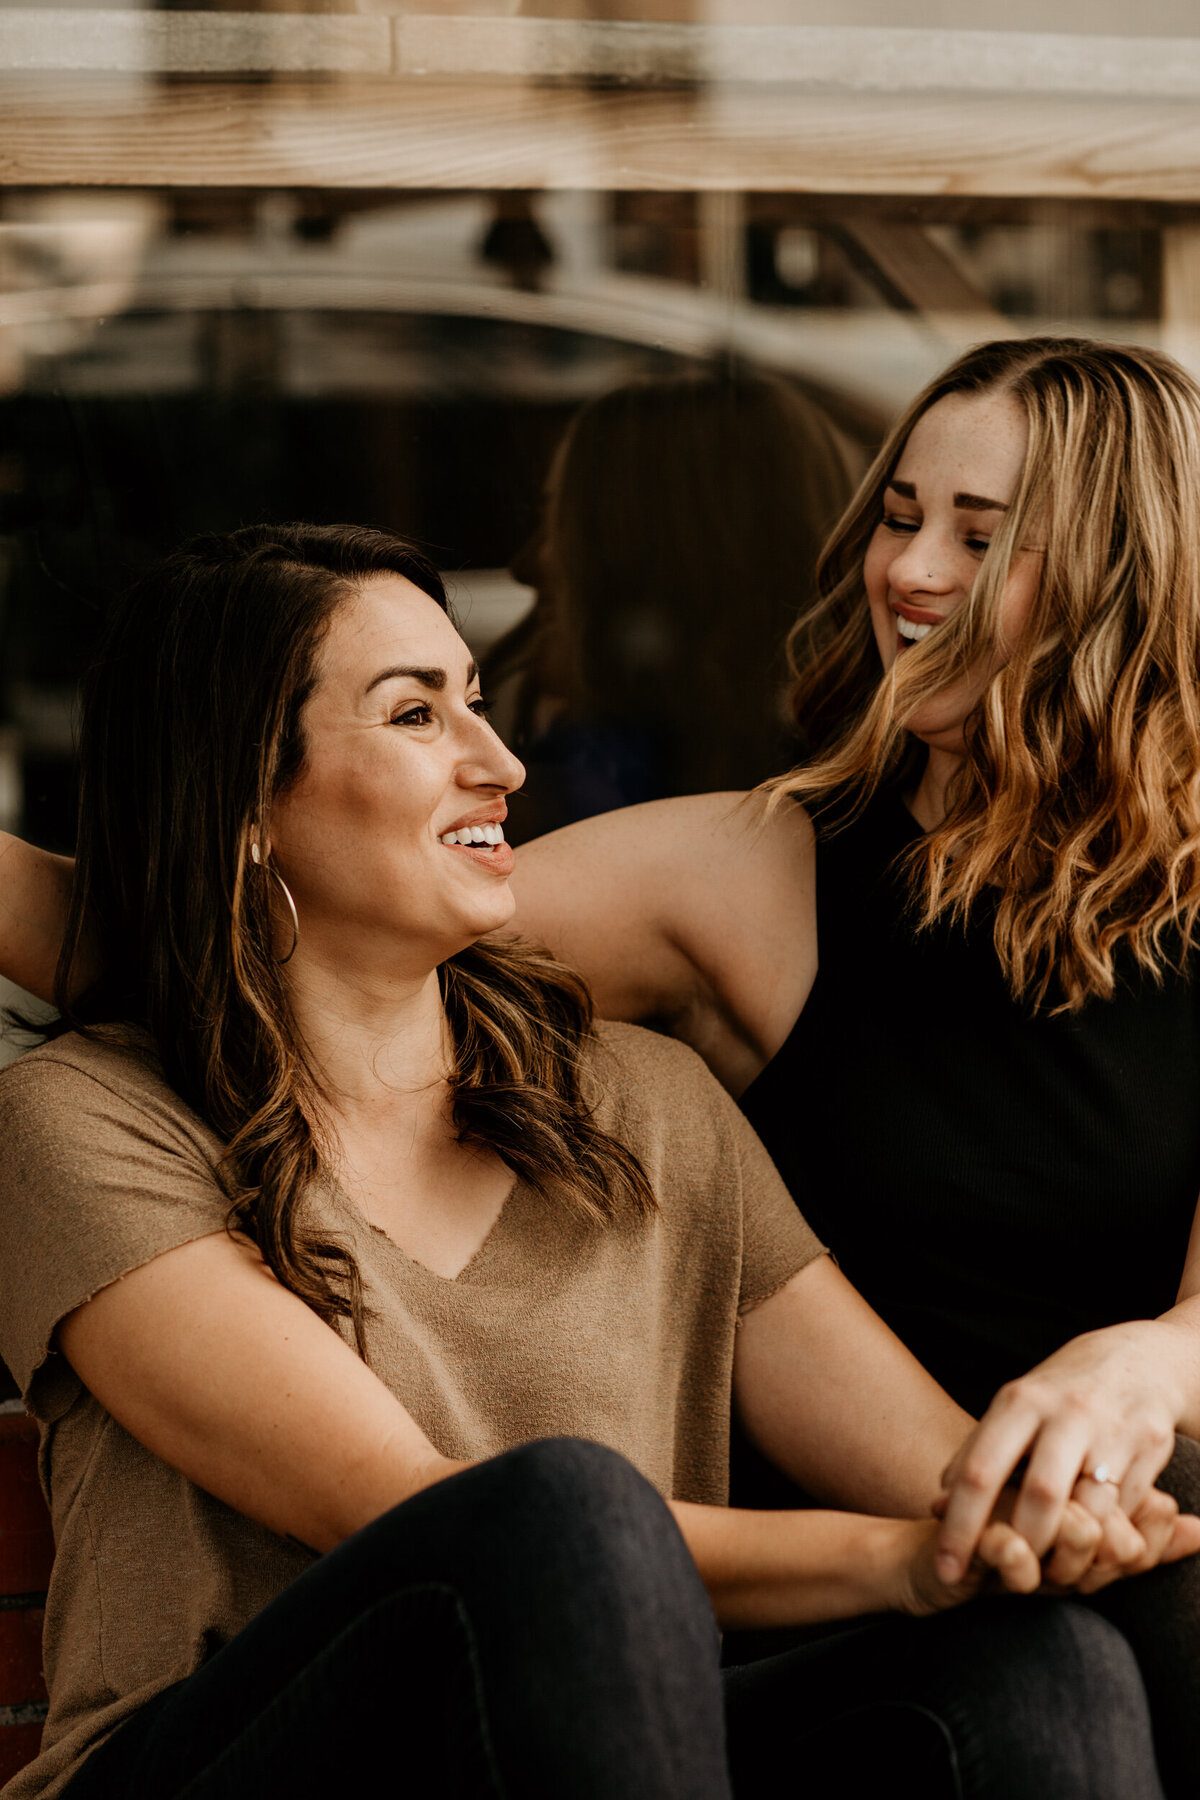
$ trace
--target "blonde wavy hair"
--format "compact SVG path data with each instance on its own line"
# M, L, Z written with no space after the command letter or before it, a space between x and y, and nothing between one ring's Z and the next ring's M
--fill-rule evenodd
M792 712L810 750L810 761L764 787L770 807L792 795L833 827L854 815L877 789L915 779L923 749L905 722L964 673L996 667L998 606L1018 547L1045 547L1039 592L1019 642L999 646L1004 662L989 678L965 725L967 756L950 789L947 817L910 852L909 873L917 927L992 910L995 948L1012 994L1031 1006L1076 1011L1090 996L1111 997L1119 979L1118 955L1158 980L1193 946L1200 907L1200 386L1171 358L1144 348L1073 339L1035 338L990 343L967 352L919 396L894 428L821 555L815 602L789 636ZM992 541L967 601L882 678L863 583L864 552L883 514L883 492L917 420L948 394L1010 393L1028 419L1028 448L1016 495Z

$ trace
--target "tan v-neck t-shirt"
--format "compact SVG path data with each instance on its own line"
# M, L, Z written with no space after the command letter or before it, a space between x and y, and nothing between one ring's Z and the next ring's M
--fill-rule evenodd
M358 1259L371 1316L366 1360L444 1455L476 1461L537 1438L572 1434L619 1450L667 1496L717 1504L726 1502L731 1375L736 1321L822 1252L743 1117L689 1049L631 1026L603 1026L588 1054L599 1122L637 1153L659 1201L657 1216L599 1227L544 1201L518 1180L481 1248L453 1280L414 1262L338 1191L323 1186L305 1197L310 1217L333 1225ZM58 1548L46 1614L46 1669L52 1698L41 1756L5 1788L6 1800L56 1795L95 1743L156 1693L190 1674L312 1562L311 1554L218 1501L143 1448L99 1405L52 1343L58 1322L98 1290L171 1248L223 1229L228 1206L213 1173L222 1145L168 1085L150 1054L66 1035L0 1073L0 1347L42 1429L42 1468Z

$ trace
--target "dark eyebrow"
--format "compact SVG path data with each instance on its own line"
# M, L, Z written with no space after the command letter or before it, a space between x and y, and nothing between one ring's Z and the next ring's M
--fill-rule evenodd
M414 680L419 684L433 691L443 691L447 684L447 672L441 667L391 666L381 671L369 682L365 691L368 693L378 685L392 679L405 678ZM468 687L478 676L478 666L473 660L469 665L466 678Z
M957 492L953 497L954 506L959 509L975 511L992 510L1005 511L1009 509L1007 503L964 492ZM900 496L916 501L917 495L915 483L893 478L886 485Z
M1008 504L973 494L960 492L954 495L954 504L956 508L975 511L996 510L1003 512L1008 510Z

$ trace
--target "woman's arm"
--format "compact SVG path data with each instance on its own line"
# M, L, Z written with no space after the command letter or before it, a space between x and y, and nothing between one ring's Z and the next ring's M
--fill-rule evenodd
M974 1422L941 1388L828 1259L820 1257L741 1321L735 1351L734 1400L744 1428L766 1456L815 1498L870 1513L917 1520L944 1505L942 1473L974 1428ZM1023 1584L1029 1570L1018 1552L987 1538L998 1513L1009 1514L1022 1543L1047 1558L1046 1578L1053 1586L1093 1588L1200 1549L1200 1520L1179 1518L1174 1501L1153 1491L1140 1496L1130 1511L1136 1530L1111 1495L1099 1518L1086 1511L1070 1485L1051 1528L1036 1541L1025 1538L1015 1500L1000 1481L955 1570L919 1560L920 1591L926 1598L956 1590L982 1554L989 1565L999 1550L1013 1558L1014 1587ZM922 1540L921 1558L932 1558L932 1543Z
M985 1531L968 1573L956 1584L945 1584L935 1570L936 1524L821 1511L749 1512L676 1502L672 1509L712 1600L719 1621L725 1628L756 1628L803 1624L891 1611L919 1615L945 1609L973 1597L990 1572L1011 1592L1030 1593L1039 1587L1043 1573L1031 1549L1011 1527L997 1520ZM1090 1538L1087 1563L1095 1552Z
M62 1321L58 1345L84 1384L132 1436L187 1478L244 1514L319 1551L327 1550L398 1502L461 1466L438 1454L413 1419L344 1341L273 1277L254 1248L221 1232L169 1250L103 1289Z
M19 987L45 1001L52 1001L55 970L64 934L70 898L73 864L71 860L39 849L7 833L0 833L0 972Z
M819 1258L741 1320L735 1344L734 1397L739 1419L762 1452L815 1498L856 1509L852 1512L716 1512L703 1508L675 1509L725 1623L736 1626L780 1624L893 1610L924 1611L967 1597L991 1565L1016 1592L1037 1588L1042 1573L1029 1547L1013 1534L995 1531L961 1593L938 1581L933 1565L937 1528L930 1517L942 1467L973 1423L922 1368L826 1256Z
M537 840L519 850L512 886L519 905L515 927L580 970L591 985L601 1016L655 1024L692 1045L732 1093L743 1090L784 1040L807 996L816 968L812 832L804 812L790 805L765 820L758 801L724 792L660 801L596 816Z
M939 1566L951 1580L961 1568L998 1492L1027 1457L1013 1521L1035 1547L1046 1544L1079 1477L1102 1469L1109 1483L1082 1482L1078 1491L1100 1510L1118 1495L1123 1509L1133 1517L1172 1454L1176 1430L1200 1438L1200 1212L1198 1208L1176 1304L1158 1319L1123 1323L1073 1339L1022 1378L1005 1385L945 1471L949 1498L943 1525Z
M439 1454L403 1407L338 1336L267 1271L252 1248L216 1233L166 1253L115 1282L67 1317L58 1331L60 1347L82 1380L121 1425L159 1457L218 1498L271 1528L323 1552L406 1497L465 1466ZM930 1576L933 1527L836 1515L755 1515L678 1503L674 1510L717 1607L729 1623L799 1622L891 1607L922 1608L931 1589L948 1605L982 1579L982 1561L957 1595ZM984 1548L1013 1586L1036 1585L1037 1571L1027 1547L1003 1527Z
M273 1278L252 1248L214 1234L161 1255L104 1289L62 1322L58 1343L82 1380L121 1425L160 1458L237 1510L320 1551L330 1548L393 1505L465 1466L438 1453L405 1409L337 1335ZM993 1565L1014 1589L1037 1585L1036 1562L1009 1527L989 1527L973 1567L956 1587L940 1581L932 1567L935 1525L826 1514L746 1514L679 1503L674 1510L721 1618L740 1625L798 1622L893 1607L924 1611L965 1598Z
M812 833L805 814L797 806L782 809L765 822L758 804L731 793L693 796L628 808L574 824L520 849L513 885L520 906L515 928L547 946L585 974L603 1017L655 1022L697 1049L731 1091L740 1092L781 1044L807 997L816 968ZM42 1000L50 1000L70 897L73 862L0 832L0 974Z
M816 1500L867 1512L905 1518L928 1518L941 1490L941 1473L976 1423L942 1389L826 1255L808 1264L775 1295L742 1317L735 1344L734 1401L742 1425L764 1455Z

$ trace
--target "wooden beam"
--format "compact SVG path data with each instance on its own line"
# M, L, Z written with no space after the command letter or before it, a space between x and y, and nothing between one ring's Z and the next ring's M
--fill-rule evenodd
M707 190L698 195L698 213L700 268L700 283L710 294L729 302L741 301L746 295L746 245L743 197L739 192L730 190Z
M1162 346L1195 373L1200 373L1200 228L1193 225L1172 227L1162 233L1162 295L1161 308Z
M868 275L876 274L886 297L915 311L926 326L946 342L956 346L979 338L1005 336L1011 332L1012 324L990 301L949 253L922 224L860 218L844 226L839 234L848 249Z
M828 194L1055 196L1088 200L1200 202L1200 106L1181 102L926 97L918 106L906 95L833 96L747 86L714 92L579 90L514 83L452 83L329 76L319 81L217 82L177 79L8 75L0 80L0 185L530 188L794 191Z
M778 85L829 93L1142 96L1166 99L1200 99L1200 38L954 29L754 25L393 14L388 0L359 0L359 9L348 13L22 6L0 8L0 68L201 73L364 70L437 79L504 79L640 85Z

